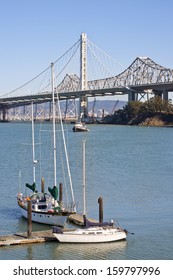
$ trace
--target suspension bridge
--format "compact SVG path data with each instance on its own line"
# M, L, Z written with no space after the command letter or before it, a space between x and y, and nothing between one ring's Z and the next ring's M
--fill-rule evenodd
M55 93L58 93L60 101L64 101L63 106L64 118L68 114L82 116L88 118L88 98L93 98L109 96L118 96L119 100L123 95L127 95L129 102L142 99L154 95L158 95L165 100L169 100L169 92L173 92L173 70L162 66L156 63L148 57L138 57L133 61L129 67L125 67L116 61L96 46L88 39L86 34L82 33L79 40L63 55L54 62L56 87L55 88ZM50 81L50 66L28 82L13 90L7 93L0 95L0 119L5 121L11 110L16 115L19 108L23 115L30 114L29 110L31 102L35 104L35 108L36 114L43 114L44 108L38 110L38 105L49 104L49 118L51 114L51 109L52 95ZM78 100L78 110L76 110L75 100Z

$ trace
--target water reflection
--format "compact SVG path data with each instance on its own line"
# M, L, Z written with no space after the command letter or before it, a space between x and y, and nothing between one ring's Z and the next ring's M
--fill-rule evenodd
M53 255L54 259L86 259L84 260L91 259L119 259L125 254L127 243L127 241L122 241L118 242L104 243L97 244L99 243L89 244L65 244L57 243L57 246L54 246Z

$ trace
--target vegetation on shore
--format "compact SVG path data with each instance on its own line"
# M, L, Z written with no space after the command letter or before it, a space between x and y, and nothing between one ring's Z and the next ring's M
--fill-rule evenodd
M108 115L103 119L103 123L112 124L130 125L155 126L173 126L173 105L171 104L171 100L167 101L158 96L156 96L145 102L138 101L134 101L130 102L121 109L117 111L112 115Z

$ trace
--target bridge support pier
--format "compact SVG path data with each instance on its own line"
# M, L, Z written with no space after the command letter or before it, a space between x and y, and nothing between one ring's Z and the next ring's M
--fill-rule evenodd
M153 90L153 92L155 96L160 96L158 97L162 98L162 92L158 92Z
M81 120L87 119L88 115L88 98L84 96L83 96L79 98L79 118L83 119Z
M164 90L163 93L163 100L169 101L168 100L168 91Z
M6 122L6 119L7 111L5 107L3 107L2 112L2 121L5 122Z
M135 101L136 99L136 95L134 91L130 91L129 89L128 94L128 102Z
M64 118L66 121L67 117L71 117L76 119L77 117L77 112L75 99L69 99L71 100L66 100L65 107Z

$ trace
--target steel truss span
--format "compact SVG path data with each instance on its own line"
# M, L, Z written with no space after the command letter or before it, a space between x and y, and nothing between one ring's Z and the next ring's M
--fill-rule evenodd
M57 64L65 55L68 55L68 62L61 68L67 72L65 75L62 70L58 75L60 79L55 88L55 92L59 93L59 99L67 101L66 108L66 112L69 105L72 107L71 111L75 111L72 100L79 99L80 103L79 110L80 113L87 113L88 97L93 97L110 95L128 95L128 101L140 100L137 97L144 98L150 94L158 95L168 101L168 92L173 91L173 70L162 66L156 63L148 57L137 57L131 64L131 65L124 70L120 74L112 76L108 75L107 76L102 74L102 76L107 78L91 79L93 78L88 79L88 72L89 61L87 61L87 43L90 50L89 45L91 43L87 38L85 33L82 33L81 40L78 40L61 58L56 61ZM29 82L7 94L0 96L0 116L5 121L8 109L30 105L31 103L38 104L49 102L51 102L52 96L51 90L46 88L48 85L43 89L33 91L23 88L32 82L35 82L42 74L46 75L49 68L42 72ZM71 74L67 71L66 66L72 63L72 58L76 55L79 48L79 43L81 47L80 60L80 73L72 72L76 74ZM98 61L98 57L96 54L95 57ZM103 66L102 61L101 64Z

